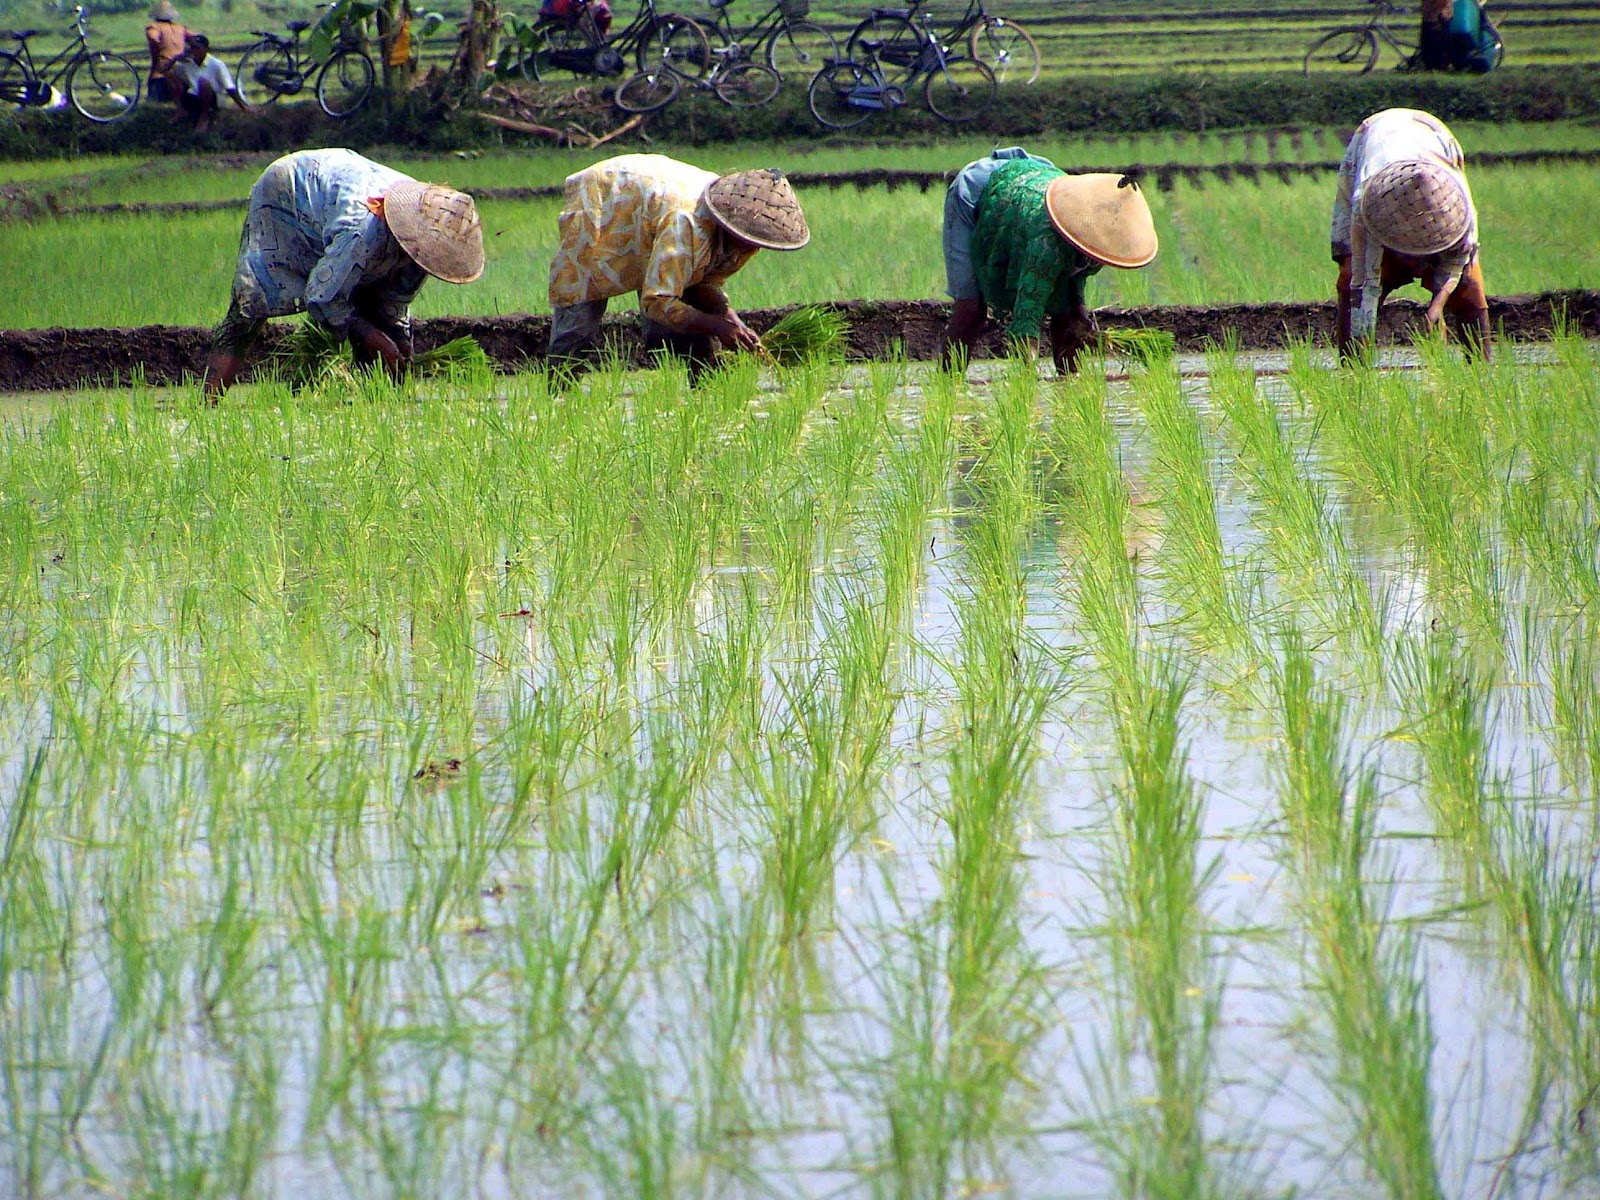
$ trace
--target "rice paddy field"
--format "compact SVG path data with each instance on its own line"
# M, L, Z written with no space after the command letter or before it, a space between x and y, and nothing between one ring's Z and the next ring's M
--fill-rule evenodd
M1055 381L1018 359L955 375L893 362L769 371L738 359L691 388L681 370L602 371L562 388L542 374L316 388L244 387L214 408L192 390L91 392L0 407L0 1193L19 1196L1594 1196L1600 1052L1600 910L1594 893L1600 692L1595 636L1600 365L1593 343L1561 338L1481 366L1438 346L1345 372L1304 347L1272 362L1216 354Z
M63 214L5 226L8 254L0 258L0 328L214 323L226 306L243 209L180 213L154 211L115 215L72 213L72 206L242 199L270 156L243 160L83 160L75 176L39 178L27 163L13 178L46 191ZM1148 189L1164 250L1151 270L1102 273L1089 287L1092 304L1204 304L1322 299L1331 293L1327 230L1335 180L1332 171L1280 178L1266 169L1269 163L1337 163L1347 130L1311 129L1208 135L1031 140L1029 147L1067 167L1120 169L1140 163L1240 164L1223 176L1180 179ZM751 307L836 299L917 299L943 296L944 278L938 251L943 188L801 188L815 242L797 255L759 255L731 289L736 303ZM1580 160L1475 167L1471 177L1483 229L1485 274L1493 291L1509 294L1590 286L1600 277L1600 162ZM473 286L424 288L415 311L420 315L546 312L548 264L555 247L559 198L482 201L489 269ZM849 171L872 166L950 172L992 148L991 140L903 148L723 146L687 155L712 170L771 163L793 172ZM559 186L565 175L605 155L605 149L587 154L502 152L474 158L383 156L400 169L467 188ZM1574 122L1545 125L1463 125L1457 130L1469 154L1600 150L1600 130ZM91 272L99 286L80 286Z

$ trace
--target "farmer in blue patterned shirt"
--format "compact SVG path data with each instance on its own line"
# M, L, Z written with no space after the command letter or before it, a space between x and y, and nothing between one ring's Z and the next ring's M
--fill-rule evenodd
M482 275L484 258L480 220L471 197L443 186L423 184L349 150L331 149L293 153L272 163L252 188L229 309L216 331L206 377L206 391L214 397L230 386L243 366L243 358L268 318L304 311L317 322L350 341L358 364L381 363L395 375L411 357L409 306L428 274L452 283L468 283Z
M944 249L949 293L955 305L942 339L942 361L949 367L959 352L968 354L988 324L991 309L1009 315L1008 334L1018 340L1039 338L1048 315L1053 356L1058 373L1075 372L1081 351L1097 337L1097 328L1085 301L1085 280L1107 265L1131 270L1149 264L1158 250L1151 212L1136 182L1115 174L1068 175L1048 161L1014 146L968 165L959 173L947 192L944 220Z

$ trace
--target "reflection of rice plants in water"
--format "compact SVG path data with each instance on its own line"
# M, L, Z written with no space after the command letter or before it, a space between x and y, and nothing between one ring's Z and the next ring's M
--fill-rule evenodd
M1597 367L1592 347L1565 339L1537 362L1469 366L1430 348L1416 373L1331 372L1299 353L1286 380L1262 380L1221 352L1200 384L1164 365L1049 382L1021 360L974 368L971 380L904 364L731 362L691 388L684 370L604 368L562 389L538 375L240 388L214 409L193 391L88 393L0 417L0 1193L253 1194L1057 1194L1068 1161L1088 1195L1580 1193L1594 1175L1600 942L1593 874L1600 674L1593 649Z

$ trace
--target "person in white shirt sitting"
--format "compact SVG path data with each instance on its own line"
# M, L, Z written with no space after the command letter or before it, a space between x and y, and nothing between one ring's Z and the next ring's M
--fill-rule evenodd
M209 41L204 34L188 34L185 53L170 68L170 77L177 86L178 111L174 116L175 122L186 116L194 121L197 134L208 130L219 109L221 97L226 93L240 110L247 110L249 106L242 96L229 69L220 58L209 54Z

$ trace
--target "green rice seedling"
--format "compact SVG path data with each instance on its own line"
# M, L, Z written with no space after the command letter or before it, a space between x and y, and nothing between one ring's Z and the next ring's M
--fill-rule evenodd
M1225 562L1211 471L1213 455L1196 412L1184 398L1175 372L1150 372L1136 390L1153 443L1151 481L1165 530L1159 566L1167 597L1180 620L1203 646L1222 646L1249 655L1251 635L1243 596L1239 595L1237 576Z
M308 317L296 323L290 334L271 356L270 367L296 388L309 388L329 386L347 390L355 385L355 368L348 342L329 328ZM464 375L492 374L493 366L487 354L472 336L462 336L415 355L409 365L409 373L416 378L448 377L458 378Z
M1122 1053L1139 1057L1148 1073L1155 1106L1128 1117L1133 1126L1121 1146L1105 1145L1127 1194L1199 1197L1218 1195L1218 1183L1206 1143L1203 1116L1215 1084L1212 1046L1221 989L1211 974L1203 895L1217 868L1200 863L1201 800L1187 768L1179 716L1188 685L1172 657L1141 655L1140 672L1129 691L1111 696L1120 763L1113 798L1114 842L1107 885L1113 965L1131 1003L1122 1032Z
M1271 402L1257 387L1253 373L1243 369L1224 352L1209 357L1213 397L1223 414L1235 464L1249 486L1257 525L1261 528L1287 602L1316 612L1331 632L1348 636L1375 668L1382 664L1383 635L1381 617L1360 575L1352 569L1350 550L1342 525L1334 519L1326 487L1309 474Z
M1108 356L1119 357L1152 369L1171 360L1175 354L1175 337L1170 331L1144 328L1131 329L1112 328L1101 331L1101 344L1103 352Z
M1277 682L1285 741L1279 766L1286 824L1292 836L1302 911L1310 929L1316 994L1331 1033L1336 1065L1327 1082L1344 1109L1365 1164L1390 1196L1434 1199L1443 1195L1436 1159L1430 1079L1433 1040L1415 940L1397 932L1374 900L1365 878L1378 799L1375 770L1350 763L1348 748L1349 705L1317 682L1309 655L1291 634Z
M788 313L761 335L761 344L766 353L779 365L795 365L814 359L841 359L843 355L848 322L842 313L821 306L811 305L798 308Z
M1551 664L1552 724L1557 758L1570 785L1574 790L1592 797L1600 791L1600 667L1587 621L1578 620L1560 629L1561 636L1553 638L1554 660Z

